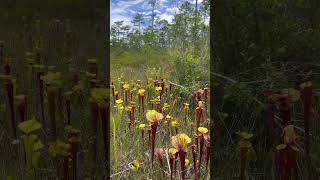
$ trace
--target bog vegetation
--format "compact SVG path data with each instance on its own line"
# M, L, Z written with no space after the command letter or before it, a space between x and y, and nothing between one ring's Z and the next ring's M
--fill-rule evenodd
M205 1L194 4L189 1L177 1L176 6L170 8L178 9L171 22L160 18L160 14L155 13L160 1L150 0L148 2L151 10L151 14L136 13L131 22L118 21L111 25L111 94L111 173L112 179L204 179L209 178L210 151L211 151L209 130L210 124L209 69L209 1Z
M240 177L244 179L319 179L320 156L319 145L319 51L319 1L315 0L301 1L282 0L278 1L268 0L255 0L226 1L219 0L215 1L212 45L214 49L214 80L216 84L214 90L214 129L216 136L212 138L215 142L212 146L218 148L213 150L218 159L213 163L216 170L215 176L230 179ZM241 140L239 147L237 134L239 130L249 133L250 144ZM255 149L256 156L251 156L251 152L248 147ZM245 157L246 151L250 152ZM241 164L241 171L238 170Z
M24 7L25 11L19 9L21 4L17 3L17 10L23 15L15 18L17 12L9 11L1 11L7 16L1 17L0 44L0 132L0 179L16 180L21 179L29 180L42 179L62 179L66 180L77 179L104 179L106 175L106 165L104 157L107 152L103 149L103 139L100 135L100 130L95 132L91 124L90 106L91 90L97 86L107 86L105 79L107 73L104 59L105 45L105 23L100 21L104 17L84 18L77 19L73 17L69 19L65 16L52 18L44 15L40 17L33 8ZM103 117L107 117L105 108L101 106L100 110ZM96 151L92 150L95 137L97 146Z

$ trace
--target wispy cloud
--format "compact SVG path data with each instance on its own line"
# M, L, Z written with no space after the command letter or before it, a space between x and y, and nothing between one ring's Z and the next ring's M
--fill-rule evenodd
M110 15L111 15L110 19L111 23L111 26L114 22L119 21L124 21L124 24L132 25L131 21L136 14L139 13L143 14L146 21L150 21L151 8L148 0L111 0ZM157 2L155 12L159 18L164 19L165 19L170 22L171 21L173 17L174 11L171 10L172 0L157 0ZM148 25L148 23L145 24Z
M137 9L136 7L146 2L144 1L146 0L112 0L110 9L112 10L110 11L111 19L110 17L111 25L115 22L118 21L124 21L124 24L131 24L131 22L133 15L137 13L136 9Z
M145 25L148 25L151 17L150 18L151 10L152 10L149 4L149 0L111 0L111 26L114 22L119 21L124 21L124 24L128 25L132 25L131 21L136 14L139 13L143 14L144 17L146 22ZM178 7L182 2L187 1L191 2L192 4L196 4L196 0L157 0L157 2L155 12L156 13L158 18L163 19L165 19L170 23L176 13L179 13L179 9ZM198 4L202 3L204 1L202 0L198 0Z
M179 8L175 7L169 7L171 8L166 8L166 13L171 14L179 13Z
M171 23L174 16L174 15L166 13L162 14L158 17L161 19L164 19L168 21L170 23Z
M198 0L198 4L202 3L204 1L202 0ZM192 0L192 4L196 4L196 0Z

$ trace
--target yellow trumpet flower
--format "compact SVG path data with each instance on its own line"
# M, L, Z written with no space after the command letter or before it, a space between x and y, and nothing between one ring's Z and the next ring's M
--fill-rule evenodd
M123 102L123 100L121 99L119 99L115 101L117 105L118 104L122 104Z
M154 110L150 110L146 113L146 117L149 122L150 122L152 135L151 138L152 136L151 157L152 157L151 160L153 164L154 154L154 148L156 135L156 131L158 124L161 119L163 119L163 114L160 113Z
M168 121L166 120L164 121L163 122L163 126L167 126L168 125Z
M189 159L185 159L185 164L186 168L188 168L190 164L190 163Z
M146 113L146 117L148 121L152 124L154 123L158 123L162 118L163 120L163 114L160 113L155 110L150 110Z
M144 124L140 124L139 127L139 129L144 129L146 125Z
M171 127L179 127L179 122L178 124L177 120L173 120L172 122L171 120Z
M141 133L141 137L144 138L144 132L145 130L144 129L146 125L144 124L140 124L139 127Z
M284 142L287 143L295 142L295 141L297 137L295 133L294 127L293 125L289 125L285 127L284 127L283 131L284 137Z
M184 111L188 112L189 110L189 104L188 103L184 103Z
M189 143L191 143L191 138L185 134L183 133L179 134L176 134L178 135L172 137L171 141L173 146L174 147L179 151L181 150L186 151L186 148Z
M135 171L139 170L140 166L140 163L136 160L132 161L134 162L129 163L129 167L133 170Z
M129 90L130 86L127 82L126 84L123 85L124 90Z
M309 81L302 83L300 86L300 88L304 89L302 88L306 87L311 87L312 86L312 82L310 81Z
M139 88L138 93L140 96L144 96L145 92L145 89L140 89Z
M155 90L157 91L161 91L162 89L162 87L156 87Z
M169 155L174 157L177 152L178 152L177 149L173 148L170 148L169 151Z
M186 149L188 144L191 143L191 139L185 134L181 133L183 134L177 134L177 135L172 137L172 143L173 147L177 149L178 151L179 156L181 164L182 178L183 179L185 179L185 173L186 163L185 159L186 157L187 149Z
M199 127L198 130L199 133L204 134L208 132L208 129L204 127Z

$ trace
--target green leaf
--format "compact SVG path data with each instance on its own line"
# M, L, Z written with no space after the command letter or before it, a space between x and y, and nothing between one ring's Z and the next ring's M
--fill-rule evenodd
M25 102L25 100L26 96L22 94L14 96L15 104L19 105Z
M90 79L95 77L95 74L88 72L86 72L85 76L86 74L86 77L90 78Z
M97 59L88 59L88 63L91 64L96 64L98 62Z
M6 109L6 105L5 104L1 104L0 107L0 112L4 112Z
M226 113L220 112L219 114L220 116L223 120L227 118L229 115Z
M26 135L22 135L21 137L22 141L24 144L25 146L28 141L28 136Z
M59 150L63 150L64 151L70 148L70 145L67 143L61 142L63 141L58 140L57 143L57 147L58 145Z
M41 77L42 80L46 82L46 83L51 85L55 87L61 87L63 85L63 81L62 74L59 72L54 73L52 72L48 72L46 75Z
M13 78L9 75L0 75L0 80L11 80Z
M72 90L75 91L80 91L84 89L83 84L81 83L79 84L78 84L72 87Z
M106 104L105 103L106 101L105 100L109 97L109 93L108 89L104 88L95 88L91 90L91 95L92 99L100 105Z
M42 69L46 68L45 67L44 65L36 64L32 66L35 68Z
M19 123L18 127L20 130L26 134L28 134L32 132L41 128L42 127L41 123L40 123L34 118L33 118L30 120Z
M58 142L50 143L49 142L49 147L48 152L49 150L49 155L53 156L51 157L56 157L57 154L63 155L67 153L70 148L70 145L59 140L56 141Z
M282 53L286 53L287 49L285 46L283 46L277 50L279 51L277 52Z
M251 161L256 161L257 160L257 156L255 151L252 147L248 150L247 154L248 160Z
M279 150L285 149L287 146L286 144L280 144L276 146L276 149Z
M50 156L55 157L56 157L56 156L58 153L57 144L55 143L51 143L53 144L49 144L48 152Z
M6 180L13 180L13 177L12 176L8 176L7 175Z
M248 140L252 138L253 136L254 135L249 133L242 131L244 132L236 132L237 136L238 134L240 138L244 140Z
M32 164L32 157L34 144L37 138L37 135L32 134L30 135L22 135L21 138L23 140L26 157L26 161L28 169L29 168L31 168Z
M34 143L33 147L33 151L37 151L43 148L44 146L40 140L38 142Z
M32 159L32 167L37 168L38 166L39 159L40 155L40 152L33 152Z
M70 125L66 125L68 126L65 126L64 130L67 132L69 132L72 128L72 126Z

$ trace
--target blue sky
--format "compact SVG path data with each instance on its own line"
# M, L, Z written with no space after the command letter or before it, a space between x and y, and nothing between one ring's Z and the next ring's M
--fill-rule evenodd
M131 25L132 18L138 13L141 13L148 16L151 12L151 8L149 4L148 5L149 0L111 0L110 11L111 17L110 15L111 26L114 22L118 21L122 21L123 20L125 25L126 24ZM179 4L180 4L185 1L188 1L194 4L195 4L196 0L157 0L157 4L155 12L157 13L157 17L162 18L160 19L165 19L170 23L176 11L178 14L178 10ZM202 0L198 0L198 4L202 2ZM149 15L148 18L147 21L150 19Z

